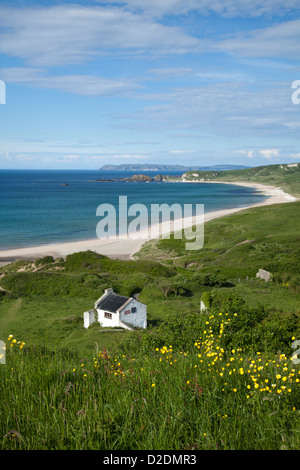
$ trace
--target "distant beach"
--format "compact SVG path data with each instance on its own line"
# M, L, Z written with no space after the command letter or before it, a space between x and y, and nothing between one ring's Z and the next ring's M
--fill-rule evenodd
M90 250L109 257L119 259L133 259L133 255L138 252L145 243L151 239L150 228L139 234L140 238L136 239L130 239L127 235L119 236L115 239L94 239L79 241L73 241L62 243L46 244L46 245L4 250L0 250L0 266L18 259L34 259L50 255L55 258L64 257L70 254L77 252ZM204 219L205 222L251 208L283 203L293 202L298 199L289 194L284 192L281 188L259 184L239 182L220 182L220 183L247 187L253 188L268 197L265 201L243 207L239 207L209 212L205 214ZM161 233L167 234L170 228L169 224L160 224ZM192 227L194 222L193 217L189 220L185 218L185 227ZM208 184L217 182L207 182ZM180 226L180 221L176 221Z

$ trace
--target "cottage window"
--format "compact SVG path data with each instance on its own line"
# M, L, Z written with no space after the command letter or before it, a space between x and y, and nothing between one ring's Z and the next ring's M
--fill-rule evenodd
M108 319L112 319L112 313L106 312L104 313L104 317Z
M125 309L124 314L129 314L132 312L130 310L126 310Z
M132 307L131 310L132 313L136 313L136 307Z

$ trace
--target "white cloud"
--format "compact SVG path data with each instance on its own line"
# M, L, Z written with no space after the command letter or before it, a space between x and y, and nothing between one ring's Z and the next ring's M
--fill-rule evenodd
M72 4L48 7L20 8L0 7L0 26L2 30L0 37L0 52L7 55L22 58L34 66L77 64L110 52L133 50L138 54L153 51L159 54L170 52L177 54L193 49L199 45L199 40L185 33L180 27L166 26L146 17L121 8L111 7L92 6L86 7Z
M161 17L165 15L186 15L191 12L198 12L203 15L207 15L210 13L215 13L221 16L228 17L256 17L264 15L281 15L285 13L289 13L291 9L299 10L299 0L207 0L96 0L100 4L109 3L123 7L125 6L132 11L139 12L150 15L154 17Z
M259 84L239 81L214 84L207 84L195 87L180 87L171 89L166 92L148 94L148 99L161 101L157 104L152 104L139 111L129 113L119 114L113 125L127 129L175 132L187 130L211 137L215 136L235 139L240 137L251 136L268 138L274 136L275 139L284 132L286 136L297 137L297 129L292 129L285 124L292 121L293 115L299 123L298 109L290 103L290 84L286 82L279 83L263 82Z
M80 159L80 156L78 155L66 155L62 158L66 161L75 161Z
M222 41L216 42L212 47L212 49L224 52L236 54L243 57L272 58L277 57L292 58L296 59L300 54L300 19L283 22L278 24L274 24L267 28L236 34L230 38Z
M149 74L153 74L160 78L161 79L169 79L175 77L183 77L189 75L193 73L193 69L185 67L161 67L163 68L158 68L149 70L148 72Z
M259 151L260 155L269 160L273 160L274 157L278 157L280 152L280 149L264 149Z
M46 88L50 88L71 93L83 95L119 95L129 91L138 89L143 87L132 80L114 79L88 75L82 75L78 74L54 76L46 75L42 69L30 68L13 67L0 70L1 78L2 76L7 83L19 83Z
M188 154L193 153L196 151L192 150L170 150L170 153L173 154Z

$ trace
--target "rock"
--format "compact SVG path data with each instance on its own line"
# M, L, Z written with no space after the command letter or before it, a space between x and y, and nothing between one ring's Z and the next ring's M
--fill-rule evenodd
M260 268L257 274L256 272L256 278L264 279L267 283L270 280L272 280L272 274L269 272L265 270L261 269Z
M165 180L165 176L163 175L157 175L153 177L153 180L156 181L163 181Z

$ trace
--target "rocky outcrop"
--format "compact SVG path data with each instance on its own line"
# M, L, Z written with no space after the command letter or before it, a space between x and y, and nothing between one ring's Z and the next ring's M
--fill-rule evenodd
M258 269L260 270L256 273L256 277L264 280L267 282L271 280L272 280L272 274L269 272L265 270L261 269Z
M143 174L137 174L139 175L134 175L131 177L122 178L104 179L97 179L92 181L97 182L116 182L120 181L127 182L159 182L167 180L167 177L164 175L156 175L153 177Z

